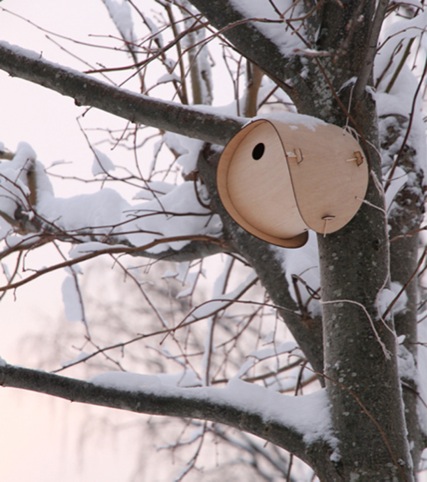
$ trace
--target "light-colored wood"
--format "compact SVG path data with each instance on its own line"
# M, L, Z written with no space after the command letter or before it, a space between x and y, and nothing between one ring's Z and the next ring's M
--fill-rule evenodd
M368 178L368 166L361 147L353 137L341 128L328 124L320 124L313 128L303 123L286 123L273 120L261 119L250 123L232 138L225 148L219 162L217 178L220 197L229 214L247 231L271 243L287 247L298 247L306 243L308 228L324 234L334 232L348 223L358 210L366 193Z
M327 234L337 231L343 227L354 217L365 197L368 180L368 167L364 154L358 142L348 133L343 129L331 124L319 125L314 132L304 125L293 126L276 122L274 124L284 144L295 195L300 214L309 228L319 233Z
M300 236L307 228L298 210L291 186L289 171L281 142L276 130L270 123L261 120L251 123L238 133L228 144L225 148L219 164L217 177L219 194L225 207L234 220L252 234L271 243L283 246L296 247L305 243L308 235ZM259 160L252 159L252 151L259 142L265 145L265 152Z

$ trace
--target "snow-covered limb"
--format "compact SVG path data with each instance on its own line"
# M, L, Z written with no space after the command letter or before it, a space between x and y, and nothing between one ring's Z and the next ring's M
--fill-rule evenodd
M265 14L259 18L258 12L251 12L245 4L243 8L241 2L231 2L227 0L212 0L208 2L201 0L191 0L192 4L220 31L221 35L231 42L236 49L246 58L258 66L271 78L292 97L301 112L310 112L309 106L312 100L310 88L306 85L304 79L301 75L301 62L296 50L299 45L295 45L301 39L301 34L294 31L293 23L300 12L291 7L286 11L287 19L280 18L276 15L271 19L272 2L262 2ZM272 26L277 27L280 34L276 31L273 37L269 34ZM298 84L297 88L292 87L294 81ZM251 5L254 9L255 3L251 1ZM253 16L258 17L258 22Z
M4 286L0 286L0 292L17 288L46 274L57 270L69 267L75 264L93 259L101 255L106 254L112 255L127 254L138 256L142 256L153 259L161 259L175 261L184 261L188 259L200 258L203 254L206 256L223 251L222 243L214 238L210 238L206 236L180 236L171 238L157 239L145 245L130 247L122 246L111 246L107 245L94 249L92 242L90 248L87 252L73 259L54 264L36 271L26 277L14 282L10 282ZM151 253L150 249L160 246L166 243L184 243L183 250L175 250L171 248L159 252ZM20 249L30 249L44 244L43 237L34 236L35 240L33 244L24 243ZM0 254L3 258L6 255L18 250L10 249ZM49 241L52 239L52 235L48 235ZM63 240L70 241L66 236Z
M390 271L391 281L398 282L401 287L383 316L397 303L405 300L405 309L394 314L394 323L397 334L402 341L399 347L400 365L403 353L405 365L409 361L418 359L419 371L424 371L426 364L421 361L425 350L417 350L417 313L420 296L417 284L417 275L420 271L425 253L420 253L420 240L419 231L424 217L425 201L425 175L427 171L426 141L422 110L423 75L418 79L403 60L415 50L412 37L420 35L426 26L427 11L413 17L402 17L399 21L390 23L383 33L384 41L375 62L376 92L375 96L379 118L379 132L382 155L382 169L385 182L389 236L391 240L390 247ZM414 378L408 375L408 370L400 371L403 384L403 395L407 427L414 447L413 458L417 461L418 455L417 448L426 446L419 429L423 419L419 412L424 400L424 393L419 396L420 386ZM419 63L425 62L425 54L420 57Z
M130 44L133 42L136 42L136 36L133 31L133 25L131 13L131 10L128 3L124 2L120 3L114 1L108 0L102 0L111 18L124 41Z
M198 182L185 182L163 193L151 191L152 200L131 204L115 191L111 189L104 189L92 194L78 195L68 198L59 198L55 196L53 189L41 163L36 160L36 155L29 145L21 143L11 161L0 163L0 214L4 219L0 225L0 237L5 243L2 256L57 240L67 241L77 246L70 254L71 264L89 259L102 254L124 254L181 261L204 257L227 249L226 244L220 239L221 223L205 204L206 192Z
M337 442L331 432L328 401L324 390L309 395L300 397L288 397L262 387L236 380L223 389L216 389L209 387L187 388L165 385L153 377L136 376L128 377L126 373L104 374L92 383L49 373L5 364L0 366L0 385L28 390L55 396L71 401L127 410L139 413L187 418L197 418L222 423L256 435L290 451L313 466L317 466L316 458L323 452L321 472L326 472L333 469L333 463L326 454L333 455Z
M37 53L11 45L6 42L0 42L0 69L12 75L41 85L66 96L72 97L77 105L89 105L134 122L144 124L161 129L174 132L216 144L224 145L244 123L244 119L211 113L203 108L185 106L175 103L153 98L113 86L76 71L45 60Z
M196 29L194 28L199 22L197 18L195 9L191 6L187 0L182 0L183 6L188 13L188 17L184 19L184 24L188 32L184 45L185 45L188 52L189 60L189 67L191 79L192 97L194 104L198 104L211 105L213 99L211 71L209 63L209 56L208 49L203 45L206 32L202 29Z

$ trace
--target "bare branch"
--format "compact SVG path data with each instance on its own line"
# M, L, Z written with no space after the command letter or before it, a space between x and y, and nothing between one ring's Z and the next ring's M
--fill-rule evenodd
M221 240L208 236L201 235L199 236L177 236L170 238L166 238L156 239L143 246L135 246L129 247L122 245L113 246L89 252L73 259L64 261L39 270L18 281L0 287L0 292L17 288L47 273L71 266L97 257L104 254L130 254L136 256L143 256L156 259L163 259L171 261L182 261L188 259L200 258L204 250L206 256L218 253L222 251L221 247L224 246ZM183 250L176 251L171 248L158 254L147 253L150 249L161 244L176 241L196 241L197 249L193 246L186 250L184 246ZM198 256L191 256L188 254L195 250Z
M224 145L243 124L246 120L240 118L210 113L196 107L183 106L179 104L155 99L107 84L79 72L45 60L41 56L30 51L14 47L5 42L0 42L0 69L12 75L46 87L68 97L72 97L77 105L83 105L95 107L133 122L145 124L150 126L203 140L211 143Z
M377 51L377 45L379 36L381 29L389 3L389 0L381 0L378 4L370 29L368 38L366 42L366 51L363 64L357 79L354 90L354 97L356 101L361 98L371 76L375 58Z

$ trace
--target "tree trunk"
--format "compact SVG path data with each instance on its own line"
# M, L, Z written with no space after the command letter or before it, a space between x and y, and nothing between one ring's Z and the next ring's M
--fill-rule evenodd
M378 155L377 121L375 105L370 95L365 95L352 110L352 117L362 137L362 144L370 165L371 173L366 201L353 221L342 230L325 238L318 236L319 245L323 310L325 371L326 383L330 397L333 422L339 442L339 457L337 461L337 469L343 480L384 481L400 480L413 481L412 463L407 440L396 354L396 339L392 316L382 319L380 305L383 290L388 288L390 282L387 222L381 178L381 161Z
M372 84L371 55L377 44L377 24L385 12L387 2L372 2L362 1L339 6L337 2L326 2L317 43L318 48L330 52L330 57L312 64L311 81L317 98L315 115L341 126L350 125L357 133L370 167L370 178L366 201L354 219L341 231L325 237L318 235L323 308L323 333L326 386L330 397L333 425L339 442L336 456L337 480L384 481L413 481L413 468L406 436L406 429L397 362L395 330L392 316L382 319L380 305L383 290L390 287L390 259L387 221L381 175L381 159L379 154L378 125L375 101L369 90Z

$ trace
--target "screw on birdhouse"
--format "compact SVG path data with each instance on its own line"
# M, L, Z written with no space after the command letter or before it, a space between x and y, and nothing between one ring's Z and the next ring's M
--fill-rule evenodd
M288 152L286 153L288 157L288 158L295 159L296 159L297 164L300 164L304 159L304 157L301 149L299 148L294 148L292 152Z
M326 215L321 217L324 222L323 235L323 237L326 237L327 231L327 224L328 222L333 220L336 217L333 215Z
M361 152L359 151L355 151L354 153L354 157L347 160L346 162L356 162L357 166L359 166L363 164L364 160Z

